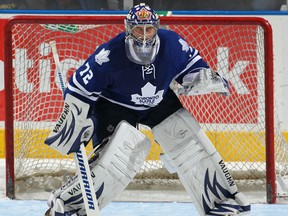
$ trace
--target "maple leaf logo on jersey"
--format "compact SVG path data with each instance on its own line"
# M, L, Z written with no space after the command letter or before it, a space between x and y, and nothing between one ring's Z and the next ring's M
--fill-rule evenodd
M181 38L178 40L179 42L182 46L182 50L187 52L189 50L189 46L186 41Z
M156 88L157 87L153 86L149 81L145 86L141 88L142 96L138 94L135 94L131 95L131 102L132 100L135 104L139 105L156 106L163 98L163 96L164 90L161 90L156 93Z
M102 65L102 63L104 63L110 61L110 59L108 57L109 53L110 55L110 50L105 50L105 48L103 48L96 56L95 54L95 59L96 63L99 63L97 64Z

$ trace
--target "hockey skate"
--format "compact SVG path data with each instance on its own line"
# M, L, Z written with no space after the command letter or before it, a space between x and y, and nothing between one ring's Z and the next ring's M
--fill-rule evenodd
M44 216L79 216L79 215L75 210L73 211L65 212L64 207L64 205L63 200L59 199L60 198L55 198L55 196L53 192L48 199L47 203L49 207L50 208L46 211Z
M53 215L52 212L53 212L52 208L49 208L45 213L45 215L44 216L54 216L54 215L57 216L55 214ZM80 216L76 213L72 213L72 214L66 212L66 213L63 214L63 216ZM58 213L57 215L59 215Z

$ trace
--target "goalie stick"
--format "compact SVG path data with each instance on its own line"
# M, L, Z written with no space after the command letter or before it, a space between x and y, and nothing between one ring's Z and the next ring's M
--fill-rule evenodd
M74 158L76 165L76 169L78 177L79 175L79 180L81 188L82 194L87 216L99 216L100 212L92 179L85 147L83 143L81 143L80 148L78 152L74 153ZM65 87L64 78L63 80L63 75L60 68L60 64L58 52L57 53L56 41L51 41L49 44L52 50L53 57L55 62L57 72L61 87L62 92L64 93Z

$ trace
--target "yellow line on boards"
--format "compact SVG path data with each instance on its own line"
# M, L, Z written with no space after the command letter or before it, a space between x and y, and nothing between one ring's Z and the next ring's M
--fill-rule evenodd
M208 132L207 135L222 156L224 160L228 162L231 161L235 162L239 161L264 162L265 160L265 146L263 146L263 138L256 138L253 136L253 132ZM43 139L48 136L49 131L43 130L31 130L29 132L29 136L25 139L26 145L29 145L30 149L26 157L45 158L63 158L63 156L43 143L44 141ZM155 143L151 131L142 131L151 141L152 145L152 149L147 158L147 160L159 160L159 154L163 152L160 146ZM5 158L5 133L4 129L0 129L0 158ZM21 138L23 136L23 132L17 130L15 134L16 139L14 148L21 148L18 140L17 142L17 137ZM288 139L288 131L282 133L287 141ZM92 151L92 147L91 142L87 148L87 152ZM39 154L39 150L44 154ZM255 160L255 155L258 157ZM25 133L27 135L27 129ZM264 135L259 137L265 137Z

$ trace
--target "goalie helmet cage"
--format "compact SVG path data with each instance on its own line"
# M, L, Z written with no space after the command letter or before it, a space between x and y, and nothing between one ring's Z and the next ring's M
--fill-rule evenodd
M216 94L197 96L179 96L183 104L197 119L226 162L234 178L249 184L251 179L261 180L266 191L268 203L276 203L276 171L282 175L287 174L287 150L284 145L281 131L274 122L273 52L272 41L272 31L268 22L262 18L250 17L202 17L161 17L161 27L175 31L185 38L189 44L199 50L202 56L214 70L221 71L230 80L231 88L231 94L229 98L222 97ZM51 190L51 184L57 188L65 181L65 176L75 171L73 160L68 156L64 157L42 143L44 141L62 110L63 102L59 81L57 77L49 42L56 41L62 70L65 79L70 76L98 46L124 30L123 17L119 16L17 16L10 19L5 28L5 93L6 107L5 124L7 197L13 198L25 188L34 188L36 184L43 190ZM156 182L158 184L173 182L177 177L168 175L159 159L159 155L162 151L160 147L153 143L153 147L141 171L135 179L135 184ZM142 130L149 136L153 142L153 137L148 130ZM177 92L177 83L170 86ZM55 177L53 181L49 181L50 177ZM45 184L50 185L46 189ZM188 48L183 45L183 49ZM58 177L59 172L62 177Z

